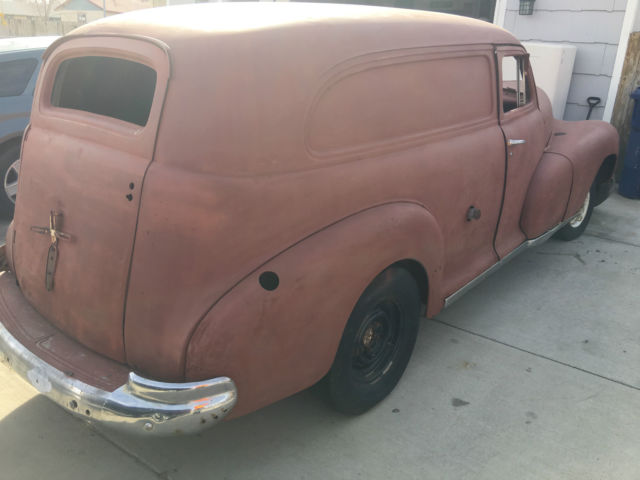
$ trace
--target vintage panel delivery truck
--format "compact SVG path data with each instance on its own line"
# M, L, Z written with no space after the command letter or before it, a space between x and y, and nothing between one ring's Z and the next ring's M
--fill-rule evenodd
M421 315L432 316L519 252L556 234L567 241L583 233L594 206L607 197L619 143L613 127L597 120L571 123L553 120L547 96L535 86L526 51L511 34L486 22L426 12L344 5L230 3L183 6L138 11L88 24L59 39L47 50L35 94L31 122L24 137L15 218L6 237L7 270L0 277L0 350L9 364L33 386L73 413L128 430L160 434L192 432L272 403L321 381L334 407L348 413L363 412L384 398L399 381L412 352Z

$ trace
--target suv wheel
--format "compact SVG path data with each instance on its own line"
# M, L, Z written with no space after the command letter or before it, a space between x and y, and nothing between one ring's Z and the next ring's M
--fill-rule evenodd
M3 189L0 193L0 215L2 218L11 219L13 215L17 192L19 171L20 169L20 143L15 143L0 152L0 174L3 181Z

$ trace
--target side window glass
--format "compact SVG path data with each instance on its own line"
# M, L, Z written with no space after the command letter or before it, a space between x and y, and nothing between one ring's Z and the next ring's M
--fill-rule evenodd
M505 56L502 60L502 92L503 110L505 113L525 105L530 102L531 98L528 78L526 57L522 56Z
M37 59L31 58L23 59L0 62L0 97L18 96L22 94L26 88L28 83L32 76L38 63Z

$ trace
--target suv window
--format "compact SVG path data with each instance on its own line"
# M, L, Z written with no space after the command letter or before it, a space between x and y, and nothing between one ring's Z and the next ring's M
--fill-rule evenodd
M22 59L0 62L0 97L18 96L24 92L38 64L38 60L34 58Z
M53 106L84 111L121 120L142 126L146 125L153 100L157 76L155 70L143 64L119 58L94 56L87 56L68 59L61 63L56 74L51 100Z
M505 56L502 60L502 88L503 110L505 113L525 105L531 101L531 97L527 69L527 60L525 56Z

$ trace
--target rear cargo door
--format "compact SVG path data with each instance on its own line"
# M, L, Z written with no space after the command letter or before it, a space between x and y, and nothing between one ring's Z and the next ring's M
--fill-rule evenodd
M123 315L130 263L145 171L153 158L156 134L170 72L168 54L162 44L143 39L70 36L56 45L46 59L37 85L30 127L25 135L14 224L14 264L19 284L25 296L39 312L55 325L90 348L118 361L124 361L123 330Z

